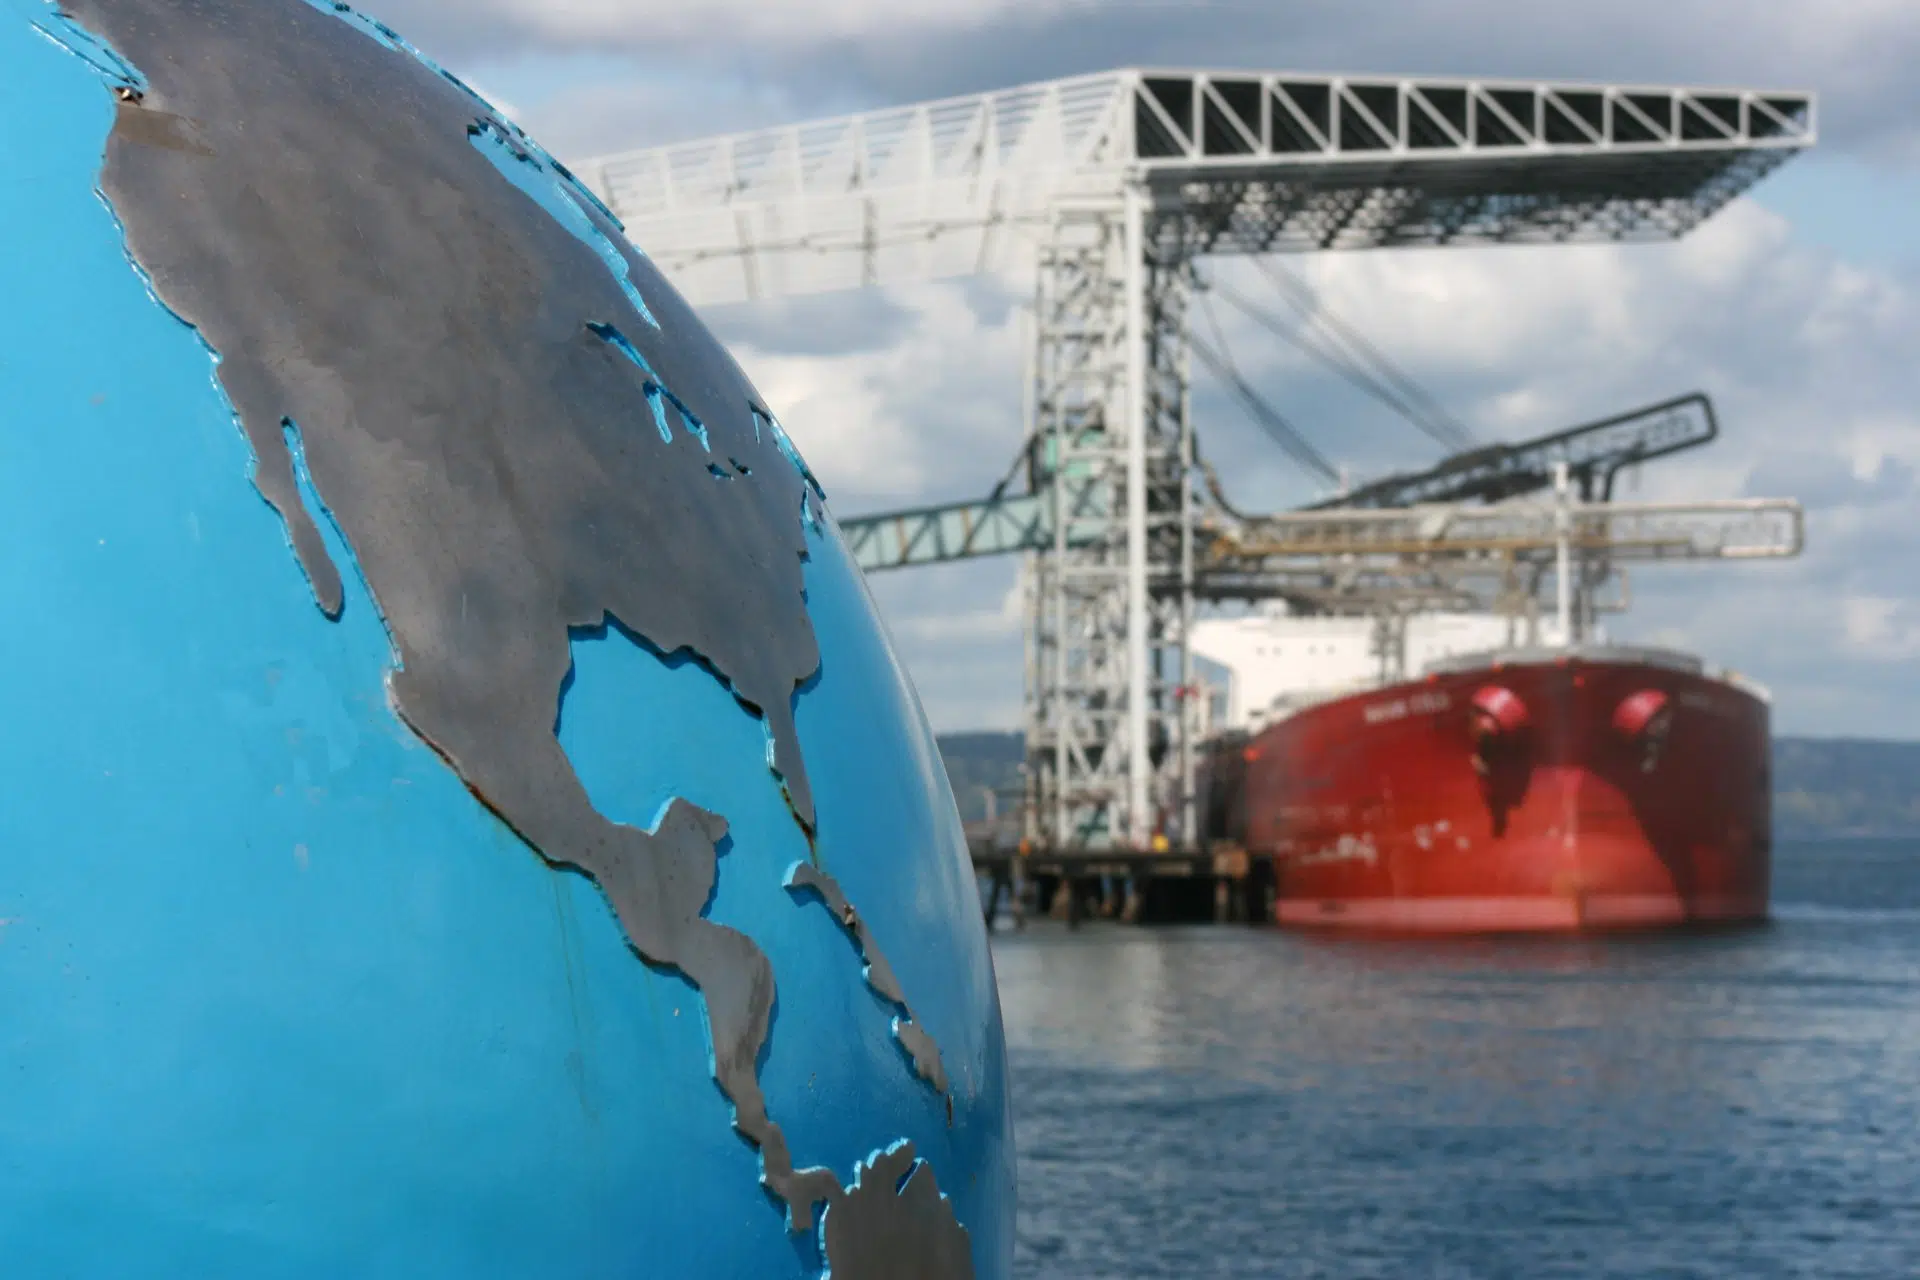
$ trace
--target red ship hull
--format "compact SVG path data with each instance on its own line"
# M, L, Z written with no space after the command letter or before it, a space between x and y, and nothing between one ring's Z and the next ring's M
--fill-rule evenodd
M1707 676L1690 660L1640 651L1594 650L1460 666L1425 678L1309 707L1270 727L1245 746L1240 825L1248 851L1273 858L1278 922L1289 925L1421 933L1569 932L1760 921L1767 916L1771 874L1770 713L1765 699L1739 684Z

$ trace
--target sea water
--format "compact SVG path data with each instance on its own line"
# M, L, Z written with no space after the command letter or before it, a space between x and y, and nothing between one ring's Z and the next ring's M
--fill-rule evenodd
M1744 932L1589 940L1379 942L1234 927L1144 929L1094 924L1072 933L1045 921L996 935L995 953L1014 1075L1020 1185L1019 1274L1030 1277L1880 1277L1920 1278L1920 842L1858 841L1789 846L1776 852L1774 923Z

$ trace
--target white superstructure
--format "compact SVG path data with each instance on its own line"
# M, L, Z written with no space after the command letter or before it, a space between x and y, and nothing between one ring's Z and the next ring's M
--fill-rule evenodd
M1553 618L1530 619L1485 613L1431 613L1398 619L1344 616L1292 616L1277 606L1271 610L1199 620L1190 628L1189 641L1205 696L1205 733L1229 730L1257 731L1300 705L1421 674L1431 664L1447 657L1519 646L1557 646L1565 642L1564 628Z

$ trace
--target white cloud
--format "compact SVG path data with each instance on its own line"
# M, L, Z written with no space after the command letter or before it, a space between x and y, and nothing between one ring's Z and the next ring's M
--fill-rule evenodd
M491 20L518 27L532 38L565 45L647 42L656 44L733 45L775 44L787 47L812 47L852 38L881 36L889 32L922 33L988 25L1013 13L1045 17L1085 6L1054 0L808 0L706 0L696 5L668 0L480 0L467 6L469 20Z
M904 662L913 676L930 720L939 729L1011 729L1020 726L1022 653L1020 600L1015 562L1007 559L988 559L927 568L874 574L869 582Z
M805 64L828 50L931 50L957 33L982 33L998 25L1039 26L1087 7L1075 0L740 0L704 0L693 4L659 0L468 0L454 7L441 0L377 0L368 6L430 54L467 63L511 62L557 55L621 55L655 71L709 74L745 68L799 70L798 79L809 79Z
M883 389L876 384L877 361L871 356L781 356L742 348L735 353L769 404L776 405L784 425L818 474L831 478L836 491L847 488L856 493L919 490L925 482L916 444L906 423L887 413Z
M1920 404L1916 404L1905 414L1894 411L1866 416L1852 424L1844 435L1843 443L1855 477L1864 481L1871 481L1881 474L1889 462L1895 463L1920 457Z
M1026 597L1022 584L1015 580L1003 593L997 606L906 617L896 629L896 635L922 642L951 642L974 643L1018 638L1024 622Z
M1516 438L1703 385L1717 400L1724 436L1711 450L1654 465L1621 498L1800 496L1809 508L1809 548L1800 562L1643 569L1633 575L1634 612L1610 623L1616 635L1683 644L1772 686L1783 730L1901 734L1920 716L1920 681L1888 684L1888 666L1920 655L1920 573L1920 384L1909 353L1920 348L1920 308L1911 276L1865 269L1797 244L1781 218L1741 201L1689 239L1672 245L1330 255L1298 262L1330 305L1489 437ZM884 505L981 494L1017 445L1022 332L1009 318L985 324L959 286L932 286L889 299L905 313L854 353L807 357L787 351L775 327L761 326L743 361L787 417L845 516ZM954 728L1016 724L1020 681L1019 611L1011 562L879 575L875 589L937 725ZM1287 348L1222 308L1231 343L1249 375L1336 458L1406 466L1436 451ZM1209 385L1196 391L1196 419L1233 495L1246 506L1282 506L1307 496L1303 482ZM816 347L824 336L801 321L790 343ZM1235 268L1242 292L1254 295L1261 281Z
M1808 554L1799 562L1646 571L1634 577L1635 610L1615 632L1694 647L1773 686L1782 729L1906 735L1920 718L1920 683L1899 676L1920 650L1920 398L1920 275L1809 248L1784 219L1741 200L1678 245L1366 253L1295 260L1332 305L1486 437L1526 436L1699 387L1714 395L1725 435L1713 449L1650 466L1624 497L1799 494L1810 508ZM505 88L546 143L568 157L1126 65L1241 66L1777 86L1820 90L1822 146L1883 167L1920 164L1920 12L1907 0L1755 0L1733 12L1720 0L1631 0L1595 10L1508 0L1406 0L1385 21L1334 0L1290 4L1041 0L717 0L697 6L642 0L395 0L373 6L437 55ZM715 320L828 484L837 514L977 495L992 484L1018 444L1022 336L1004 306L981 305L978 286L945 284L871 300L818 300ZM876 576L874 588L936 724L946 728L1016 724L1021 674L1013 563L990 561ZM1419 465L1438 453L1379 408L1336 386L1323 370L1221 307L1240 364L1330 455L1362 472ZM1214 389L1200 387L1194 403L1208 453L1244 506L1289 506L1315 491ZM1250 296L1264 283L1240 266L1228 274Z
M947 284L899 290L885 300L901 323L889 339L867 349L821 353L808 326L822 308L806 306L790 308L790 340L810 349L799 352L757 345L754 337L734 344L735 355L827 486L836 511L843 513L928 500L969 497L990 487L1018 449L1022 435L1017 377L1019 330L1015 311L984 318L962 285Z
M523 113L515 103L495 93L468 77L465 82L470 89L500 114L516 124L520 123Z
M1286 5L1244 0L711 0L696 4L637 0L372 0L371 7L437 56L459 65L524 63L582 53L629 59L629 80L724 78L744 90L778 84L793 92L802 115L941 96L1126 65L1180 65L1594 79L1644 83L1734 84L1823 90L1825 133L1843 146L1920 161L1920 90L1909 70L1920 57L1920 19L1903 0L1751 0L1732 9L1722 0L1625 0L1604 8L1538 4L1530 0L1405 0L1388 15L1364 14L1336 0L1304 0ZM636 121L636 140L657 135Z
M1913 599L1881 596L1854 596L1843 599L1841 617L1845 644L1853 652L1873 661L1896 662L1920 657L1920 608Z

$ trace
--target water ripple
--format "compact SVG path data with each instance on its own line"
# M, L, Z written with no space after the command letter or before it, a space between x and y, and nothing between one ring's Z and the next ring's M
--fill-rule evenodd
M1776 924L1760 931L1683 938L1380 945L1233 929L1142 931L1095 927L1070 935L1041 924L995 943L1015 1078L1021 1193L1020 1274L1038 1277L1909 1277L1920 1275L1920 909L1920 848L1876 842L1781 851Z

